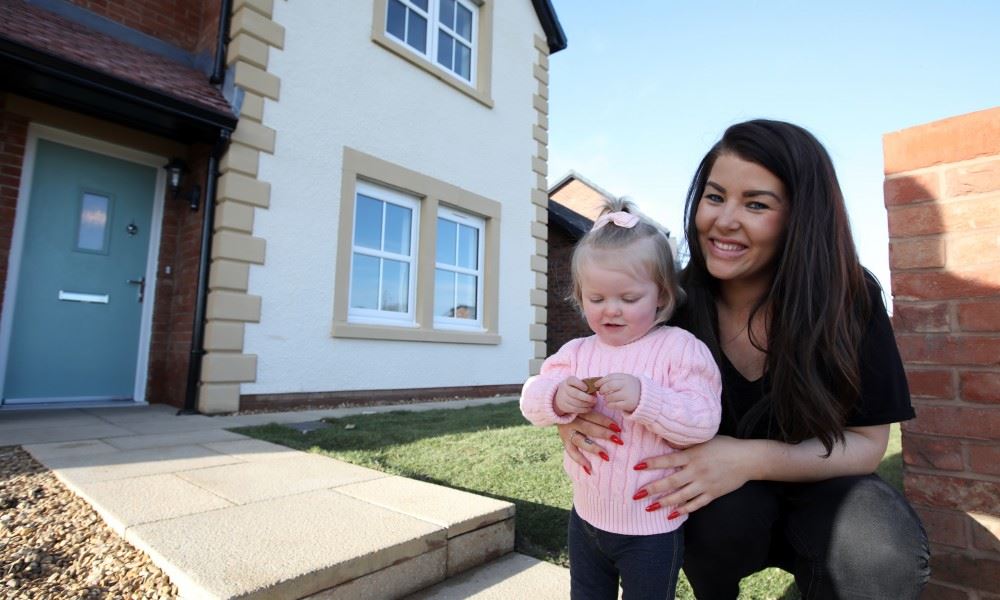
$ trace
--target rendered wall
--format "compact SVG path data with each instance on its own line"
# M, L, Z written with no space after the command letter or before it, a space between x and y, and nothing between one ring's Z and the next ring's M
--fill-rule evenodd
M536 246L531 229L538 208L530 202L539 174L532 171L537 145L532 132L538 118L532 99L539 86L532 69L538 52L533 41L542 31L530 1L494 2L492 109L458 91L371 41L371 6L351 11L338 10L336 3L274 3L273 20L285 30L284 50L271 49L268 72L281 80L280 101L266 100L262 124L277 133L274 153L260 155L259 179L270 183L269 207L255 212L253 236L267 241L266 260L250 268L249 293L261 298L260 324L247 324L243 352L257 357L256 381L240 385L243 394L515 384L525 379L535 348L527 332L536 315L528 299L537 282L530 262ZM345 339L330 337L343 152L346 146L501 203L499 345Z

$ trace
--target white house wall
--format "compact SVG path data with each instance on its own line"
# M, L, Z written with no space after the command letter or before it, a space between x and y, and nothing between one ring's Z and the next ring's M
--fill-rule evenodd
M266 264L250 267L249 293L262 297L260 323L246 325L244 352L257 356L257 381L240 386L243 394L517 384L527 376L534 349L527 333L534 314L528 298L535 281L529 259L535 248L530 229L535 212L529 197L537 179L531 164L536 145L531 132L538 116L531 102L538 84L531 71L537 53L532 40L543 32L529 0L499 0L494 3L492 109L372 42L372 3L355 0L348 2L275 2L273 20L285 28L284 50L271 49L268 71L281 79L280 101L265 101L264 124L278 132L274 155L261 154L259 178L271 183L270 208L256 211L253 235L266 240ZM331 331L343 150L346 146L501 203L498 345L366 340L331 337Z

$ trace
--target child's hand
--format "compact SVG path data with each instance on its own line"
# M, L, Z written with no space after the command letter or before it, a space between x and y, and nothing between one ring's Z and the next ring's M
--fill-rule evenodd
M602 378L597 383L600 392L603 396L606 404L609 408L627 413L633 412L638 407L641 385L639 379L634 376L622 373L613 373Z
M568 414L583 414L591 411L596 403L596 398L586 392L587 384L575 376L569 376L557 388L554 403L555 412L560 416Z

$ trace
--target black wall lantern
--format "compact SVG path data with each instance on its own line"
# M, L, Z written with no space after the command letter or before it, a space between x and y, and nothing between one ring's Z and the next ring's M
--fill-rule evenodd
M163 167L167 172L167 185L173 193L174 197L184 199L189 205L192 211L197 211L199 207L201 190L199 184L192 185L189 191L184 194L180 193L181 185L185 176L188 172L187 166L181 159L174 157Z

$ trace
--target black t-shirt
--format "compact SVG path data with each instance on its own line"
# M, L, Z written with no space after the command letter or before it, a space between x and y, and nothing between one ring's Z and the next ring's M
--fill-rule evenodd
M859 355L861 374L861 394L857 404L846 420L845 427L887 424L910 419L915 416L911 403L905 374L879 285L872 279L867 280L871 301L871 316L861 343ZM753 423L744 426L741 433L740 422L757 403L765 401L764 396L770 385L768 373L757 381L747 381L722 353L720 368L723 386L723 408L719 434L751 439L776 439L781 434L769 408Z

